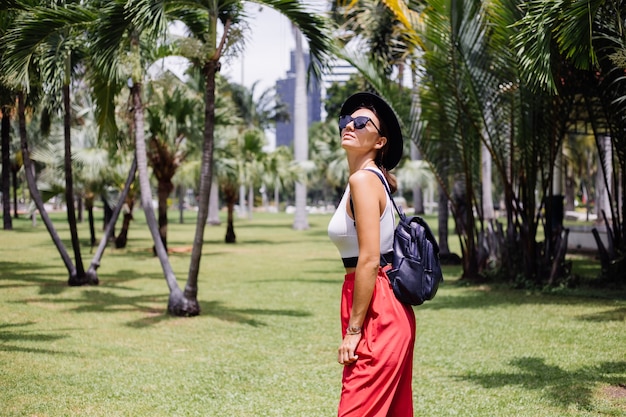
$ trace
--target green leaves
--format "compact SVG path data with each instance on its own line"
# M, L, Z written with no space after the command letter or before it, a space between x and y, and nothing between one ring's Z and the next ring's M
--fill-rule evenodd
M578 69L589 70L598 65L598 59L594 44L595 39L606 38L618 43L623 43L618 34L620 30L606 30L615 24L620 25L617 10L613 10L617 15L611 16L611 7L603 0L583 0L579 1L561 0L533 0L525 3L524 16L516 25L520 32L515 36L514 41L518 54L522 78L531 88L556 93L557 87L553 71L559 60L564 58L570 61Z
M87 27L94 21L96 16L89 8L73 4L69 4L62 7L33 6L21 11L1 39L6 49L0 68L1 73L6 77L6 82L30 90L31 71L35 65L40 65L39 70L44 78L51 79L59 76L55 74L65 71L65 66L59 63L75 49L81 47L82 35Z

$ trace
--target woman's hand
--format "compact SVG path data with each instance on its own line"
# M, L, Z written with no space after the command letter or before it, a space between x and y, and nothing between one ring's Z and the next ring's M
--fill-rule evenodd
M343 339L342 343L338 350L338 362L343 365L349 365L355 362L358 358L355 352L358 344L361 338L361 332L356 334L346 334Z

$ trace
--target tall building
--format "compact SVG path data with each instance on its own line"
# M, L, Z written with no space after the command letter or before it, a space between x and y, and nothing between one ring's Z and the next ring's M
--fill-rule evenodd
M336 60L330 67L330 71L323 75L323 83L322 81L323 90L326 91L333 83L343 84L347 82L351 76L357 72L356 68L344 60Z
M290 68L284 79L277 80L276 85L277 93L283 102L287 104L290 116L290 120L286 122L277 122L276 127L276 146L292 146L294 137L293 115L295 96L295 50L290 53ZM312 77L308 86L307 102L308 114L308 125L321 120L321 88L318 80ZM308 53L305 57L305 66L308 67L310 60Z

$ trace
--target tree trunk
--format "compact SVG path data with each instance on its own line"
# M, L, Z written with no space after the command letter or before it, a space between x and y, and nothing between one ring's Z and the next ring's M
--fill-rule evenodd
M449 216L448 203L448 199L446 194L440 186L438 196L439 194L438 207L438 236L439 240L438 244L440 249L440 253L443 257L443 255L450 255L450 252L448 242L448 220Z
M493 201L492 182L492 160L491 155L485 145L481 143L481 158L482 176L481 180L482 188L482 200L483 220L489 221L495 218L495 213Z
M64 115L64 144L65 194L67 213L67 217L70 231L72 246L74 252L76 271L77 271L75 280L70 277L68 284L72 286L82 285L86 283L84 266L83 264L77 226L76 213L74 201L74 196L72 166L71 141L71 125L70 88L69 84L64 84L63 89Z
M238 207L239 209L238 213L238 217L242 219L246 218L247 213L246 196L246 189L245 185L241 184L239 187L239 203Z
M208 220L207 220L210 225L220 225L219 210L219 202L218 189L219 189L217 181L213 180L211 186L211 190L209 198L209 203Z
M105 249L111 236L115 226L115 224L120 213L124 202L127 197L133 182L134 182L137 169L137 159L134 158L123 190L120 196L119 201L114 210L111 218L105 229L104 234L101 239L100 243L93 257L89 267L86 273L89 278L98 282L97 272ZM122 234L126 235L122 227Z
M185 189L183 185L180 185L176 188L178 188L178 198L179 218L179 222L180 224L184 224L184 211L185 205L184 203Z
M130 199L132 200L125 202L128 209L124 211L123 216L122 226L118 235L115 240L115 247L119 249L120 248L125 248L127 244L128 233L130 225L130 222L134 219L133 216L134 200Z
M262 206L265 212L269 212L269 206L268 189L267 187L264 183L261 188L261 192Z
M2 106L1 137L2 167L2 186L1 190L2 195L3 217L3 230L12 230L12 220L10 206L10 182L11 178L10 173L11 166L10 159L10 106Z
M226 202L227 208L227 228L225 238L225 243L236 243L236 236L234 230L234 208L236 200L236 195L234 187L226 186L224 189L224 198Z
M576 187L577 185L576 178L581 178L586 175L580 170L576 170L579 172L575 172L574 169L567 156L563 155L562 160L563 167L564 189L565 202L564 207L564 211L574 211L576 207L576 194L577 190Z
M77 219L77 223L83 223L84 219L83 206L83 199L79 196L75 199L76 203Z
M88 219L90 235L90 247L93 248L96 242L95 227L95 222L93 213L93 209L94 203L93 205L94 198L92 194L91 196L85 199L85 204L88 215Z
M248 189L248 219L252 219L253 214L254 202L254 186L250 185Z
M18 186L17 188L18 181L17 170L12 169L12 173L13 195L13 205L14 213L13 217L17 219L19 215L18 212L18 203L17 192Z
M214 137L215 115L215 77L219 64L216 58L208 61L203 68L203 74L205 78L205 110L204 141L201 162L201 172L199 190L199 205L192 251L187 282L185 288L185 295L189 300L193 300L193 314L199 314L200 310L197 300L197 286L204 239L204 232L208 216L208 209L211 190L213 169Z
M597 139L599 150L605 157L598 157L598 165L601 167L600 172L596 177L595 189L596 191L594 200L595 204L595 213L599 221L603 217L603 211L609 219L613 219L613 211L609 195L615 192L609 188L612 184L611 179L613 175L613 164L611 156L611 138L604 136L602 136Z
M103 204L103 223L102 230L106 230L110 221L111 221L114 210L110 205L108 200L104 194L101 196L101 200ZM111 231L111 236L115 238L115 225L114 225Z
M27 184L33 201L64 263L69 274L68 282L72 281L76 281L77 277L76 269L51 220L44 206L43 200L37 188L34 168L30 159L28 146L24 98L24 95L21 91L18 95L18 111L19 125L20 143Z
M471 182L465 180L463 184L466 206L463 213L458 216L457 221L458 223L459 218L463 218L463 223L464 231L463 235L466 240L466 247L463 253L463 278L474 281L481 278L479 271L477 244L476 220L471 204L466 204L474 200L471 198L466 196L472 196L474 191L472 188Z
M294 154L296 162L305 162L308 158L308 125L307 94L304 59L302 44L302 36L300 31L293 27L296 44L295 59L295 87L294 110ZM295 212L293 228L297 230L304 230L309 228L307 217L306 205L307 201L307 188L305 183L300 182L296 182L295 187Z
M168 216L168 211L167 200L171 193L173 186L171 179L161 178L158 182L158 218L159 232L166 252L168 248L167 243Z
M421 215L425 213L424 204L424 193L421 185L418 182L413 188L413 200L414 214ZM411 142L410 148L411 160L416 161L421 160L421 154L415 143Z
M134 128L136 149L137 167L139 175L139 179L141 198L141 202L145 215L147 224L152 236L156 254L161 264L170 293L168 304L168 310L171 314L178 315L185 315L186 307L188 303L179 287L174 273L169 260L167 252L161 240L157 220L152 205L152 196L147 166L147 155L145 138L144 133L144 115L143 104L141 96L142 84L135 81L131 88L134 116Z
M411 160L415 161L422 160L422 155L417 145L419 142L419 123L421 116L420 93L421 84L418 74L418 64L417 59L413 57L410 64L412 77L411 102L410 115L410 137L411 141L410 150L410 154ZM424 205L423 190L420 184L416 184L413 188L413 205L415 214L420 215L425 212Z

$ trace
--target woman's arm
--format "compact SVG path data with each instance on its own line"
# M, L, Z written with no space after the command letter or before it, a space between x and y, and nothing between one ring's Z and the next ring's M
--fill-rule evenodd
M359 249L358 262L356 266L352 308L348 329L356 330L361 328L371 301L380 262L380 217L386 201L386 193L378 177L373 173L363 170L359 170L350 177L350 190L353 203ZM354 334L346 334L339 350L339 362L345 365L355 362L357 358L354 352L361 337L360 333L356 331L347 331Z

